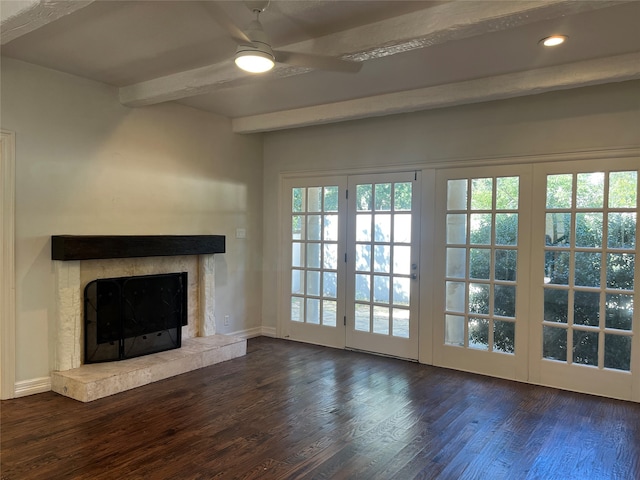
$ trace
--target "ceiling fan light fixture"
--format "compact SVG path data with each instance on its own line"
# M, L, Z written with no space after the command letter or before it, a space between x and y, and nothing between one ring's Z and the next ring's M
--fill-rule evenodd
M275 63L274 55L270 52L268 48L263 48L247 46L239 46L235 56L235 64L241 69L250 73L263 73L269 71L274 67Z

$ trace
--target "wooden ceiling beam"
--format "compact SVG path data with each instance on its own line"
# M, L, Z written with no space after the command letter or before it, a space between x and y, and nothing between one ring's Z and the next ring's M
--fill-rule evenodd
M22 0L18 1L3 1L0 7L0 45L4 45L26 34L31 32L89 5L96 0L75 0L71 1L49 0Z

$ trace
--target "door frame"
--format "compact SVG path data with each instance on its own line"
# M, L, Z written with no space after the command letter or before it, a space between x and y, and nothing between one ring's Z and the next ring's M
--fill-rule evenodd
M422 183L421 187L420 232L420 266L419 270L420 278L420 298L418 344L418 359L419 363L432 365L434 360L434 317L434 289L436 285L434 275L425 272L435 272L436 260L435 256L436 220L436 170L431 168L421 170Z
M7 399L15 397L15 242L15 133L3 130L0 133L0 181L1 185L0 204L0 211L2 215L2 222L0 226L0 323L0 399Z

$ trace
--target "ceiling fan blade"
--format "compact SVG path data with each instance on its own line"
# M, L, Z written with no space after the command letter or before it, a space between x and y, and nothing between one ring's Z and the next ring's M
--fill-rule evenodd
M362 62L347 61L332 57L317 55L283 51L278 50L273 52L277 62L283 63L291 65L316 69L341 72L350 73L357 73L362 67Z
M251 44L252 42L244 31L236 25L223 8L213 1L205 1L203 3L217 23L226 30L235 41L240 44Z

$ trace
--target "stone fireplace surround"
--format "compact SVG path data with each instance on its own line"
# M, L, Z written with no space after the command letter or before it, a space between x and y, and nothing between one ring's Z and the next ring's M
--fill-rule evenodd
M214 255L225 251L225 236L52 236L52 258L54 266L56 297L56 314L55 363L52 375L52 391L85 402L91 401L246 354L246 340L242 338L215 334L214 302L215 298L214 271ZM94 279L179 272L188 272L188 325L183 327L181 348L121 361L83 365L83 291L87 283Z

